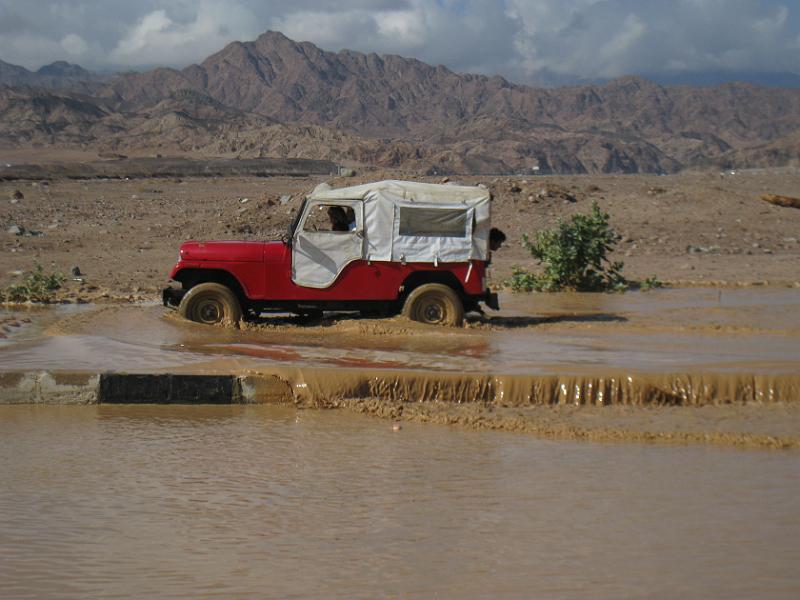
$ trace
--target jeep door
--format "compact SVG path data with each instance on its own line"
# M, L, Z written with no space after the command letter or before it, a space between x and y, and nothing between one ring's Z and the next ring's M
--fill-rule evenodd
M314 288L326 288L331 286L348 264L364 257L364 228L363 200L336 200L334 201L307 201L294 233L292 243L292 280L296 285Z

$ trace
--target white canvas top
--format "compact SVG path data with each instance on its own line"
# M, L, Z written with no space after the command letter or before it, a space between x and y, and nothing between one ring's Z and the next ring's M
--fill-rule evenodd
M364 199L372 192L383 192L409 201L436 204L457 204L461 202L471 205L489 201L491 196L489 190L481 187L446 184L434 184L394 180L386 180L342 188L333 189L326 186L322 189L315 189L308 199L332 200L337 199Z
M327 202L342 200L362 200L364 204L363 234L365 241L365 259L377 261L440 262L463 262L471 259L486 260L488 256L488 241L490 226L490 207L491 193L483 187L387 180L331 190L327 185L320 186L308 197L308 201ZM450 230L451 235L446 235L413 230L426 221L435 222L444 230ZM452 235L459 228L462 234ZM423 209L416 212L408 208Z

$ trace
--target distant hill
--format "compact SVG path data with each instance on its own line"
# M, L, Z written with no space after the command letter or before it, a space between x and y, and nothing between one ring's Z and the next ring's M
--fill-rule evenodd
M276 32L268 32L251 42L233 42L199 64L180 70L164 68L118 75L106 81L84 80L92 89L38 92L15 88L0 95L0 139L17 143L74 143L79 130L83 144L117 148L178 148L194 152L248 157L272 155L356 161L442 173L463 172L489 173L528 172L673 172L683 168L715 165L734 156L746 162L749 149L777 144L783 150L775 155L778 162L792 159L792 144L779 141L800 131L800 89L778 89L731 83L715 86L662 86L643 78L625 77L603 84L544 89L513 84L501 77L463 74L398 56L324 51L307 42L297 43ZM86 74L64 63L55 63L35 76L79 80ZM0 65L0 82L27 77L4 63ZM12 124L9 119L27 109L32 117ZM772 154L760 151L752 155L762 165ZM49 103L60 108L54 112L42 108ZM88 104L101 111L91 117ZM62 98L44 101L44 93Z
M108 77L93 73L80 66L63 61L57 61L42 67L36 71L30 71L22 67L5 62L0 59L0 85L13 86L26 86L40 88L55 91L67 91L81 93L97 93Z

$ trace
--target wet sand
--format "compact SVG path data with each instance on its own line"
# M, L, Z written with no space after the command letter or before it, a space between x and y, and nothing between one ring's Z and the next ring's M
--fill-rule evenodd
M268 391L270 399L319 408L345 408L398 420L456 424L474 428L514 430L557 438L678 443L702 443L775 448L800 448L800 293L798 289L703 290L687 289L624 294L503 295L501 314L484 318L475 317L462 329L431 328L401 319L362 319L333 314L313 323L279 315L239 329L204 326L180 320L173 312L154 305L69 308L64 313L35 311L0 346L0 371L27 369L229 374L272 377L277 384Z

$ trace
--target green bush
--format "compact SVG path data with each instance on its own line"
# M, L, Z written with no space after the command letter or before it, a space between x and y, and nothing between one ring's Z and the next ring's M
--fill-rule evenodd
M558 291L563 290L586 291L621 291L627 288L628 283L621 273L624 263L608 261L607 254L621 238L609 225L609 215L601 210L594 201L589 215L579 214L572 216L567 222L560 218L554 228L540 231L532 242L527 235L523 235L523 245L544 267L543 274L532 274L518 267L514 268L512 276L506 283L515 291Z
M639 287L640 291L648 291L654 289L662 288L664 284L656 276L652 276L639 282Z
M517 265L512 268L512 276L503 283L508 286L515 292L529 292L541 289L540 277L523 269Z
M60 273L54 273L46 275L41 265L37 265L34 271L26 277L22 283L9 286L6 291L5 299L10 302L23 302L28 301L46 303L52 300L56 290L59 290L65 279Z

